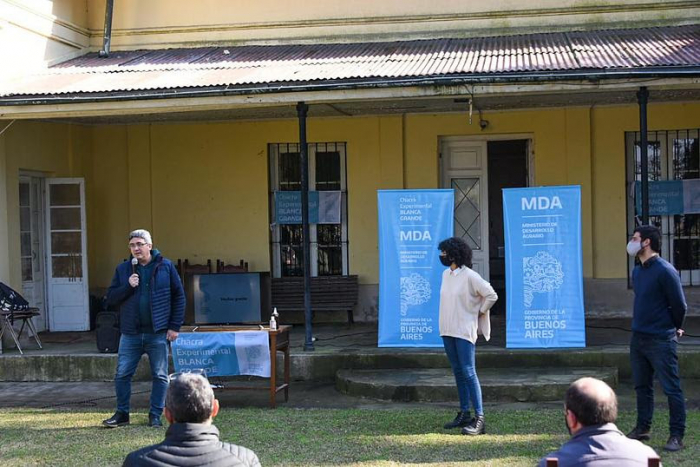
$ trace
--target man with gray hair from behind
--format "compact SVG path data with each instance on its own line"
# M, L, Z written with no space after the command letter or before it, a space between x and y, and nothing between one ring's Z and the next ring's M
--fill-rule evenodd
M603 467L647 467L649 458L657 458L656 452L651 448L638 441L627 438L615 425L617 417L617 398L612 388L603 381L588 376L574 381L567 390L565 398L565 424L572 438L559 449L544 457L539 463L539 467L545 467L548 459L557 458L559 467L573 466L582 467L590 466Z
M211 422L218 413L220 406L207 379L203 375L192 373L181 373L171 379L167 392L164 414L170 424L163 442L132 452L126 458L122 466L166 466L261 467L257 456L252 450L232 444L220 441L218 429Z

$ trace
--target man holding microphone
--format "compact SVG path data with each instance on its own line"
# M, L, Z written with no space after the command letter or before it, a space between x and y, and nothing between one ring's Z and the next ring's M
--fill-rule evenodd
M129 424L131 381L142 355L148 354L153 384L151 394L148 426L162 427L161 416L163 411L168 383L168 341L176 340L184 318L185 299L184 292L179 276L171 261L163 257L157 249L153 249L151 235L147 230L139 229L129 233L130 261L125 261L117 267L107 294L107 305L119 307L121 333L115 382L117 409L112 417L103 421L104 425L111 428Z

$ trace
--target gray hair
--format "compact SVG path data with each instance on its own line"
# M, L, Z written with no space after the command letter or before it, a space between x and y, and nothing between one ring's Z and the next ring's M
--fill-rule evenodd
M183 373L174 378L170 381L166 396L165 404L174 419L176 423L203 423L210 419L214 405L214 393L207 379L201 375L192 373Z
M129 233L129 240L136 237L144 239L145 243L153 245L152 244L152 239L151 235L149 231L144 229L137 229Z

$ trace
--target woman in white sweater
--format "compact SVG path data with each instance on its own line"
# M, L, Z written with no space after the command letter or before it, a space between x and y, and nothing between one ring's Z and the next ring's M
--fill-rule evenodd
M490 340L490 327L489 310L499 298L491 285L472 269L472 250L462 238L452 237L441 242L438 247L442 264L449 267L443 272L440 295L439 318L439 330L443 339L444 347L454 373L460 401L460 410L454 420L444 425L445 429L461 427L461 433L467 435L477 435L485 433L485 427L481 389L475 367L475 346L478 334L482 334L486 340ZM470 416L470 404L474 411L475 419Z

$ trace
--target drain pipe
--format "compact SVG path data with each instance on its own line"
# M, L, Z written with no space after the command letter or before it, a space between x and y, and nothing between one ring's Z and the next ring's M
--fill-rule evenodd
M99 52L99 57L104 58L108 57L110 52L112 24L113 9L114 5L114 0L106 0L105 19L104 31L103 36L103 48Z
M647 106L649 93L646 87L641 87L637 93L637 97L639 105L640 125L640 146L641 168L641 193L642 225L649 225L649 203L648 180L648 146L647 123Z
M308 201L308 190L309 186L308 173L308 152L307 141L306 122L308 111L308 105L302 101L298 103L296 107L299 123L299 137L301 173L301 199L302 225L304 288L304 300L305 332L304 351L315 351L313 342L312 327L311 295L310 258L310 235Z

